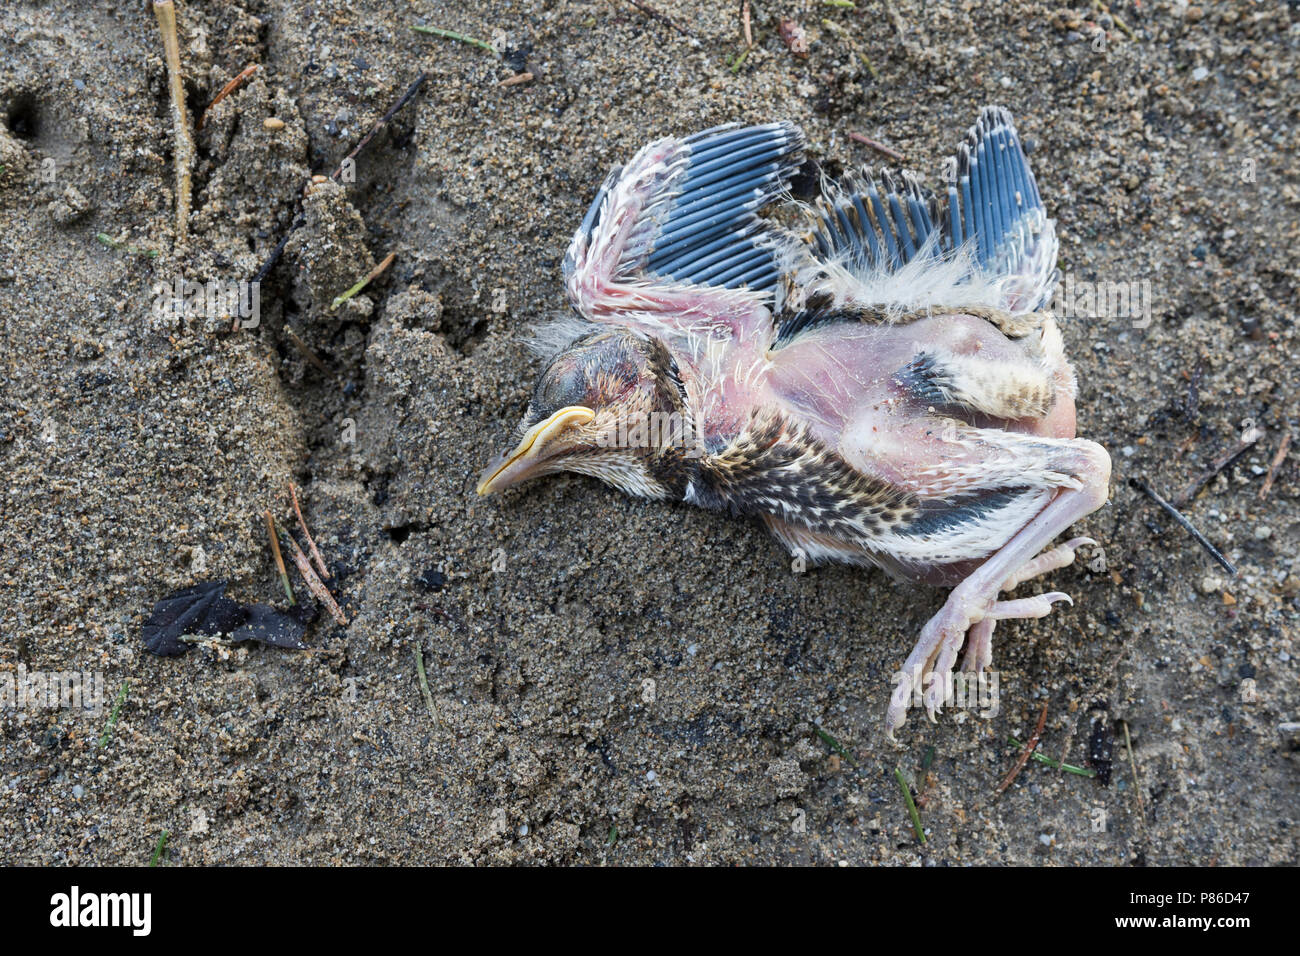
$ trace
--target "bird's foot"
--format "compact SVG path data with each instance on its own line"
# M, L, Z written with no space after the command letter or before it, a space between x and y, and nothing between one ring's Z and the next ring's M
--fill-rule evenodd
M1001 591L1009 591L1024 582L1069 565L1073 563L1078 548L1085 545L1097 546L1097 541L1087 537L1077 537L1056 547L1043 552L1027 562L1008 578L1002 586Z
M963 643L968 646L963 665L965 670L978 673L991 665L991 638L997 620L1046 617L1058 601L1073 601L1063 592L1052 592L1027 598L1003 601L997 600L997 588L991 593L970 593L964 584L954 589L945 605L925 626L918 641L898 675L886 717L886 732L892 741L895 730L905 722L907 709L917 704L923 704L932 723L945 705L951 702L954 694L953 667ZM1074 558L1071 551L1067 563Z
M1023 582L1070 565L1075 559L1077 549L1085 545L1096 546L1097 542L1089 537L1076 537L1033 558L1008 578L1001 588L1003 592L1012 590ZM999 617L991 615L972 625L967 634L966 649L961 668L968 673L979 674L992 665L992 635Z

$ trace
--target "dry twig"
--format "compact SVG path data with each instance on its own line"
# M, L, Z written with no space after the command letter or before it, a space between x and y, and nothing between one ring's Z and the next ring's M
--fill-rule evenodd
M1278 450L1271 462L1266 478L1257 495L1258 500L1264 500L1270 492L1277 474L1287 454L1292 438L1292 433L1288 432L1283 438Z
M1185 506L1215 477L1232 464L1242 455L1257 443L1263 432L1258 430L1250 430L1233 448L1213 461L1201 475L1191 483L1171 501L1174 507L1181 508Z
M188 122L177 31L176 13L173 0L155 0L153 7L162 34L165 58L168 70L174 143L174 157L176 188L176 221L177 243L184 243L188 234L188 214L191 201L191 172L195 155L195 149Z
M1034 733L1024 747L1016 763L997 788L996 793L1000 796L1014 781L1036 750L1045 726L1048 709L1048 702L1044 702Z
M250 64L226 84L218 93L199 116L196 126L199 130L203 129L207 114L219 103L231 94L260 68L258 64Z
M1136 478L1130 478L1130 485L1147 495L1193 537L1225 570L1235 577L1237 573L1236 569L1216 547L1177 509L1158 494L1143 480Z
M291 481L287 483L290 499L301 530L308 544L311 557L322 579L326 580L330 579L330 574L306 525L302 513L294 484Z
M348 622L346 617L328 589L319 578L312 567L311 562L293 537L286 532L285 537L292 549L291 556L304 581L315 598L321 602L340 625L346 625Z
M848 136L852 140L873 149L898 163L902 163L906 162L905 156L899 152L877 141L856 132L849 132Z

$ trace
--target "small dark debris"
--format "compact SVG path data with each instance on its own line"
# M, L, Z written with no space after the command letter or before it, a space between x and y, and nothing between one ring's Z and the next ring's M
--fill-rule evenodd
M1103 703L1098 709L1094 709L1091 716L1091 731L1089 739L1089 754L1088 763L1097 773L1096 779L1104 786L1109 786L1113 764L1113 737L1110 720L1106 708Z
M533 48L531 44L525 44L517 48L507 48L502 55L503 62L516 74L526 72L528 55L532 52Z
M158 656L178 656L189 650L191 645L181 640L182 635L215 636L232 631L242 623L246 616L241 606L224 596L228 581L201 583L172 594L156 603L151 614L142 627L142 637L148 650Z
M221 637L234 643L251 640L289 649L305 649L301 639L314 613L286 613L264 604L242 605L224 596L228 581L216 581L197 584L168 596L157 602L140 633L148 651L159 656L181 656L194 645L186 637Z
M444 573L435 568L431 568L424 571L417 579L417 583L427 592L438 592L446 585L446 577Z
M305 632L305 625L299 620L268 605L262 604L255 604L247 607L248 617L244 624L229 634L229 641L236 643L249 640L289 649L303 649L307 646L301 640Z

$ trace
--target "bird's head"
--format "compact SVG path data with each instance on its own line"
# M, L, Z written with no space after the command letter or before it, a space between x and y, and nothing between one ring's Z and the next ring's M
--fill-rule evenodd
M555 355L540 376L520 427L518 441L513 450L495 460L483 473L476 489L482 496L535 477L567 470L596 477L629 494L661 499L685 490L685 462L699 454L676 363L663 343L622 328L607 328L584 334Z

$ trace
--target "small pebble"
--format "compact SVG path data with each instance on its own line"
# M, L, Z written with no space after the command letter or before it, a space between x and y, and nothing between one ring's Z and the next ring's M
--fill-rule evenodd
M275 117L269 117L264 120L263 124L265 129L273 131L277 131L283 129L285 125L284 121Z
M1209 72L1206 67L1197 67L1192 72L1192 77L1194 81L1199 82L1203 81L1208 76Z

